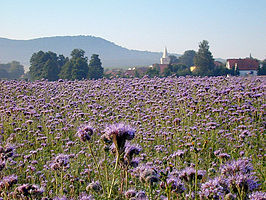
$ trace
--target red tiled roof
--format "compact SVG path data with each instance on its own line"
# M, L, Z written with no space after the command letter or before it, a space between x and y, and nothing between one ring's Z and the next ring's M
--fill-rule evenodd
M229 64L230 69L231 69L236 66L237 66L239 70L257 70L259 66L259 62L256 60L251 58L248 58L244 59L228 59L227 61Z

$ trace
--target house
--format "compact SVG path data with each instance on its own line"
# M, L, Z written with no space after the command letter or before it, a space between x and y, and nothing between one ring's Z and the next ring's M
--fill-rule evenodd
M239 70L239 74L240 76L253 75L257 75L257 70L259 67L259 62L256 60L252 58L247 58L243 59L227 59L226 66L226 68L231 69L237 69Z

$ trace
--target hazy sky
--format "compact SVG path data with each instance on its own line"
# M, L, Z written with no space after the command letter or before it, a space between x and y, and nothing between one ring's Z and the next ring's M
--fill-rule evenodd
M162 51L166 45L169 52L182 54L185 50L192 49L197 50L199 42L205 39L209 41L211 51L215 57L230 58L248 57L251 52L253 57L260 59L266 59L266 0L0 0L0 37L15 39L29 39L43 37L69 35L91 35L101 37L124 47L131 49L154 51Z

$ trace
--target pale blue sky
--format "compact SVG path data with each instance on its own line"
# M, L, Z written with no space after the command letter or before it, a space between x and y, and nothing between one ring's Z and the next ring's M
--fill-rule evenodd
M15 39L29 39L43 37L69 35L91 35L101 37L124 47L131 49L154 51L162 51L166 45L169 52L182 54L185 50L192 49L197 50L199 42L205 39L209 41L211 51L215 57L230 58L248 57L251 52L253 57L260 59L266 59L266 0L0 0L0 37Z

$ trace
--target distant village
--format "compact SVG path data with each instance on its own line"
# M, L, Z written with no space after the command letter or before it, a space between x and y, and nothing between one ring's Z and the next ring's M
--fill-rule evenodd
M24 73L24 67L19 62L15 61L5 64L0 64L0 79L15 79L38 80L45 79L51 81L62 79L67 80L95 79L104 78L112 79L113 78L140 78L147 76L151 78L155 77L180 76L249 76L266 75L266 59L260 61L252 57L251 54L246 58L227 59L225 62L214 60L209 49L208 41L204 40L200 43L198 52L191 50L184 51L184 54L178 57L174 55L169 55L166 46L163 52L163 54L158 63L154 63L148 66L138 67L131 67L127 69L104 69L98 54L93 54L89 63L84 50L80 49L74 49L71 54L71 58L60 55L50 51L46 52L40 51L33 54L31 60L30 72Z
M131 67L126 70L124 69L116 69L106 70L105 72L106 76L111 78L114 77L122 77L126 78L135 77L142 77L146 75L149 75L149 71L159 70L157 71L159 72L155 75L164 76L165 76L165 73L169 66L174 65L184 65L184 63L178 61L177 57L172 55L169 55L167 51L167 50L166 46L163 52L163 55L160 60L160 63L156 63L149 65L151 66L139 67ZM250 56L246 58L231 59L227 59L225 64L224 62L218 61L215 60L214 63L215 67L223 67L227 69L229 73L227 74L230 74L230 71L238 71L238 74L231 74L232 75L247 76L251 76L264 75L262 71L262 74L258 74L258 70L259 71L263 69L263 65L259 60L252 58L251 53ZM197 68L197 66L193 65L189 66L187 66L192 74Z

